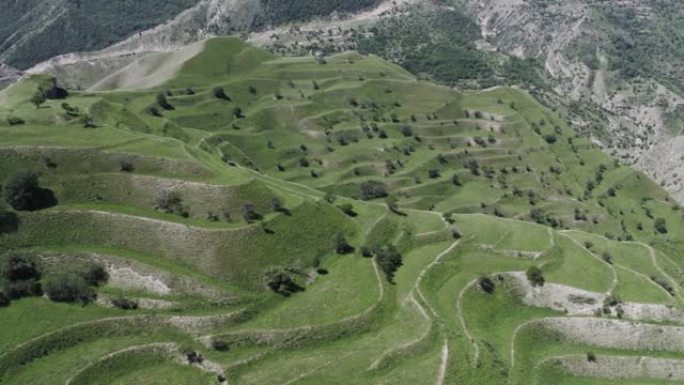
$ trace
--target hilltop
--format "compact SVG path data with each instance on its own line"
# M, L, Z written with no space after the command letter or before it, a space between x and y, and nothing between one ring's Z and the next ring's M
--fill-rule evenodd
M621 164L527 92L517 87L497 87L484 91L459 91L421 78L377 56L350 51L291 58L257 49L232 36L206 40L173 52L137 58L85 90L69 89L65 99L40 99L59 82L48 75L30 75L0 92L0 174L4 187L0 245L5 251L0 269L3 298L12 297L0 310L0 384L118 384L143 381L148 384L546 384L674 384L684 382L682 339L684 331L684 256L682 250L684 218L673 197L647 176ZM79 296L70 297L54 287L77 290Z

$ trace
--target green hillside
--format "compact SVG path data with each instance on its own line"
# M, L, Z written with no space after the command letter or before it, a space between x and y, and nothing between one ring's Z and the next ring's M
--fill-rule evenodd
M175 56L161 57L140 73L141 65L128 66L89 91L71 91L67 99L41 102L34 96L51 83L43 76L29 77L0 92L0 180L4 181L0 238L0 384L588 384L684 384L684 269L684 218L678 205L651 179L615 161L523 90L503 87L481 92L460 92L424 81L377 57L350 52L324 57L274 57L232 38L216 38Z

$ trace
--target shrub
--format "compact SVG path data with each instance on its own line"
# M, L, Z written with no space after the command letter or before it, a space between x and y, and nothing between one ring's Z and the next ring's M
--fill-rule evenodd
M366 200L370 200L378 198L383 198L388 195L386 186L384 183L377 181L368 181L360 184L360 191L361 199Z
M47 99L47 98L42 90L39 90L31 97L30 102L35 105L36 108L40 108L41 105L44 104Z
M133 300L125 298L126 297L119 297L117 298L111 299L111 302L113 306L119 309L124 310L134 310L138 309L139 305L138 301Z
M83 114L79 119L79 121L85 129L86 128L93 128L97 127L95 123L94 119L91 115L87 114Z
M346 204L339 205L338 207L342 212L351 217L355 217L358 215L354 210L353 205L349 203L344 203Z
M412 128L408 125L403 125L400 130L403 136L405 137L409 137L413 135L413 133Z
M527 270L526 274L529 281L532 285L533 286L537 287L538 286L543 286L545 282L541 269L540 269L536 266L532 266Z
M342 255L347 254L354 251L354 249L348 242L345 237L343 233L339 232L334 235L332 243L333 249L338 255Z
M665 218L657 218L654 222L654 227L658 233L662 234L666 234L668 231Z
M587 361L593 363L595 363L597 360L596 355L592 352L587 352L586 355Z
M42 295L42 289L40 283L42 273L36 264L31 258L10 252L7 252L0 257L0 292L9 299L16 299L29 296L37 296Z
M10 305L11 301L8 295L7 295L2 291L0 291L0 307L5 307Z
M108 281L109 275L104 266L98 264L92 263L81 274L88 284L94 286L98 286Z
M461 186L462 184L462 183L458 174L454 174L452 177L452 183L456 186Z
M24 120L18 117L12 116L11 116L7 118L7 123L12 126L18 125L22 125L26 122Z
M248 223L252 223L252 222L257 220L261 220L263 217L258 213L254 204L247 202L249 203L245 203L242 207L242 213L244 220Z
M612 261L612 256L609 252L605 252L602 254L602 258L606 263L610 264L614 263Z
M178 215L186 218L189 217L189 212L185 208L182 203L182 199L178 193L174 191L164 191L161 196L157 200L155 210L161 211L170 214Z
M212 93L215 98L224 100L229 101L231 101L231 99L226 93L223 87L217 87L213 89Z
M485 276L481 276L478 280L478 284L481 289L486 293L491 294L494 292L495 288L496 287L494 282L489 277Z
M156 107L152 106L147 109L147 113L152 116L158 117L162 117L162 115L161 113Z
M555 135L551 134L546 134L548 135L544 135L544 139L548 144L552 144L556 142L557 142L557 138Z
M46 279L43 285L44 290L49 299L55 302L75 302L90 303L96 298L96 294L94 290L82 276L72 273L62 273L57 275L51 276Z
M232 112L232 116L237 119L240 119L245 117L241 108L242 107L234 107Z
M18 171L6 179L2 191L3 200L13 208L20 211L33 211L52 206L56 204L56 200L52 191L40 187L38 175L35 173L27 171Z
M274 196L271 200L271 207L273 211L278 212L285 213L283 214L289 215L291 214L290 210L283 206L279 198L275 197Z
M168 101L165 94L163 93L158 93L156 97L156 103L162 108L166 110L173 110L175 109Z
M438 170L436 169L430 169L429 168L428 173L429 178L434 179L439 178L440 176L440 174Z
M230 348L228 342L221 340L217 339L213 339L211 342L211 346L214 350L222 352L226 352L230 350Z
M303 290L285 270L281 268L275 268L269 270L265 273L263 278L265 286L274 292L285 296L289 296L292 294Z
M378 248L375 252L375 259L378 264L386 275L388 281L392 283L396 270L403 265L402 258L401 254L398 251L393 245L390 245L385 248Z
M127 161L121 161L120 164L120 171L123 172L127 172L129 173L134 171L135 169L134 165L131 162Z

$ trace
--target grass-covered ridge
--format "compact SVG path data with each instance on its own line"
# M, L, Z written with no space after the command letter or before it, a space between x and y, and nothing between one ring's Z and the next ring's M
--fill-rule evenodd
M138 83L133 66L122 70L99 90L70 91L69 98L35 103L34 94L50 80L31 76L0 93L0 180L17 180L17 169L34 174L40 186L27 186L28 198L8 200L0 216L0 246L26 270L19 278L0 267L0 291L38 282L54 300L50 284L68 275L72 281L100 266L109 279L87 287L98 295L80 299L85 305L57 302L24 292L0 310L0 384L120 384L143 378L146 383L317 384L468 384L623 383L683 383L681 338L684 325L682 232L684 223L680 209L660 187L645 176L615 162L523 91L512 87L462 93L424 81L386 61L352 52L326 57L276 58L228 37L206 41L180 61L154 63L155 84ZM54 199L49 205L30 206L36 191L49 191ZM640 365L618 370L633 359Z

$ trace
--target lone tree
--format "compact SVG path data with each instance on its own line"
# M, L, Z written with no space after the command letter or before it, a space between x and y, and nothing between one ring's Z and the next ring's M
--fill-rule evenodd
M655 222L654 223L654 227L658 233L662 234L666 234L668 231L666 222L665 218L656 218Z
M289 296L292 294L303 290L303 288L297 284L284 268L273 268L265 272L263 279L265 286L274 292L285 296Z
M386 184L378 181L368 181L360 184L360 191L361 199L366 200L370 200L378 198L383 198L388 196Z
M545 282L541 269L540 269L536 266L532 266L527 270L526 274L529 281L532 285L532 286L537 287L543 286Z
M162 108L166 110L173 110L175 109L168 101L165 94L163 93L159 93L156 97L156 101L158 105Z
M2 197L4 201L16 210L23 211L33 211L52 206L56 204L56 200L52 191L40 187L38 174L28 171L19 171L8 177L3 185L2 192Z
M393 283L394 274L398 268L403 265L402 257L398 250L392 245L390 245L385 248L377 248L375 251L375 259L377 263L381 268L385 274L389 282Z
M231 99L226 93L223 87L217 87L213 89L213 92L212 92L215 98L224 100L228 101L231 101Z
M491 294L494 292L495 288L495 284L490 277L486 276L481 276L478 280L478 284L481 289L486 293Z
M37 109L43 104L44 104L47 99L47 98L42 90L38 90L31 98L30 101L33 105L34 104Z
M40 270L36 264L31 258L11 252L8 252L0 256L0 290L9 300L29 296L42 295L40 280L42 275Z
M349 245L343 233L340 232L335 234L333 238L333 249L336 253L340 255L347 254L355 250L353 247Z
M75 273L64 273L57 275L51 276L46 279L43 286L45 292L49 299L55 302L81 302L85 304L93 301L96 297L95 291L89 284L85 278Z
M185 218L189 217L189 213L187 209L183 205L181 196L177 192L173 191L164 191L157 200L155 209L164 212L168 214L172 214L181 216Z
M242 207L242 214L244 219L247 223L251 223L254 221L262 219L262 216L258 213L254 204L250 203L245 203Z

